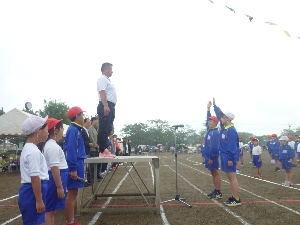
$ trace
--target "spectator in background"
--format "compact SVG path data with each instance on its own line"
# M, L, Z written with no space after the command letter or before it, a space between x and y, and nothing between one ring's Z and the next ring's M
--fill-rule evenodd
M116 154L116 146L114 141L113 134L110 134L109 137L109 144L111 147L111 154Z
M118 138L116 134L114 134L113 137L114 143L115 141L116 151L116 156L122 156L123 153L122 150L119 145ZM119 163L119 165L123 165L123 163Z
M125 154L123 155L125 156L129 156L129 149L128 140L125 139L127 138L123 138L123 149Z
M98 157L99 155L99 147L97 143L97 134L98 118L96 117L92 117L91 120L91 125L88 129L88 130L90 141L93 145L94 146L90 147L90 157ZM94 164L90 164L90 168L92 180L94 177ZM97 178L100 179L101 179L100 172L100 168L101 164L97 164ZM88 177L90 177L89 175Z
M90 147L93 147L93 143L90 142L90 139L88 130L91 125L91 122L89 118L85 118L84 120L83 129L81 131L84 143L85 151L88 158L90 155Z
M128 138L126 141L127 142L128 152L128 156L130 156L131 152L131 142Z
M89 158L90 156L90 148L93 147L93 143L91 143L88 130L91 125L91 122L89 118L85 118L84 120L83 129L81 130L82 136L84 143L85 150L86 154L86 157ZM90 175L90 168L87 167L87 165L85 165L85 171L88 171L87 175L87 179L88 183L85 183L85 186L89 186L87 185L93 182L92 181Z
M125 155L126 153L126 147L127 141L126 143L126 138L124 136L123 141L122 145L123 143L123 149Z

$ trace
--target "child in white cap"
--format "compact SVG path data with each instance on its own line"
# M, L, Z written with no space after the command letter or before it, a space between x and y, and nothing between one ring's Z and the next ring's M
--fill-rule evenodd
M48 117L43 118L36 116L30 116L24 121L22 125L22 129L23 133L27 136L27 141L22 151L20 161L21 183L22 184L19 191L19 197L18 202L19 206L22 216L23 224L43 224L45 221L45 209L47 189L47 182L49 179L47 165L44 156L38 148L37 146L39 142L45 142L48 136L48 132L47 125L46 121Z
M237 206L241 205L241 200L239 197L239 184L236 175L236 165L239 160L239 141L238 134L236 130L232 121L235 117L232 112L222 112L220 108L215 104L215 100L213 97L213 101L214 109L215 113L221 123L220 138L220 148L221 168L223 172L225 172L229 180L232 196L228 198L228 200L224 203L228 206Z
M288 186L293 186L292 180L293 176L292 167L292 161L295 156L295 152L288 144L288 140L290 139L286 136L282 136L279 140L280 141L279 154L279 160L282 165L282 169L285 169L286 175L286 179L283 185Z

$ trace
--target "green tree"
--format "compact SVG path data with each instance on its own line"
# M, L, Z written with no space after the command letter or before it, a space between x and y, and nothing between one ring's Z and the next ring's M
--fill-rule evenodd
M149 140L149 138L147 134L149 129L149 127L147 124L143 123L134 123L136 124L132 124L124 125L124 126L121 130L121 136L128 138L131 140L133 146L136 145L143 144L147 144Z
M5 114L5 111L4 113L3 106L0 110L0 116L4 114Z
M69 125L71 121L70 120L67 116L66 114L69 109L69 106L64 102L58 102L55 100L51 100L47 102L48 101L44 100L44 109L38 111L39 116L44 117L47 115L50 117L58 119L63 119L63 123Z

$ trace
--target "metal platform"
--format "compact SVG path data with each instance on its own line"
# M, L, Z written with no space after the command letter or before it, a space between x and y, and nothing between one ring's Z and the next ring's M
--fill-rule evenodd
M159 170L159 158L156 156L117 156L114 158L98 157L88 158L84 160L85 164L94 164L94 181L98 180L97 179L97 168L96 164L103 163L124 163L124 166L118 166L118 169L114 171L108 182L104 188L103 193L98 194L99 189L103 186L103 181L105 180L106 176L99 182L94 182L92 190L92 195L84 202L82 202L84 188L80 188L78 191L77 204L77 215L79 215L83 212L109 212L118 211L116 212L125 211L146 211L155 210L157 214L160 214L160 205ZM91 202L98 197L115 197L118 196L142 196L146 203L146 207L128 207L120 209L121 208L90 208ZM104 193L112 178L115 173L119 169L125 169L139 191L135 193L110 194ZM153 164L154 170L154 189L151 193L148 188L145 184L142 178L138 172L135 167L135 163L139 163L140 162L149 162ZM143 193L141 189L132 175L128 165L125 164L125 162L129 163L130 167L132 166L133 170L137 173L139 178L142 182L147 191L146 193ZM155 199L155 206L149 204L146 197L153 196Z

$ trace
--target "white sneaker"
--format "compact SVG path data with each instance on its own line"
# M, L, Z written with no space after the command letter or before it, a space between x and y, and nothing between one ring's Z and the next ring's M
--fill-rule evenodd
M237 168L236 173L239 174L240 172L239 168L238 170Z

